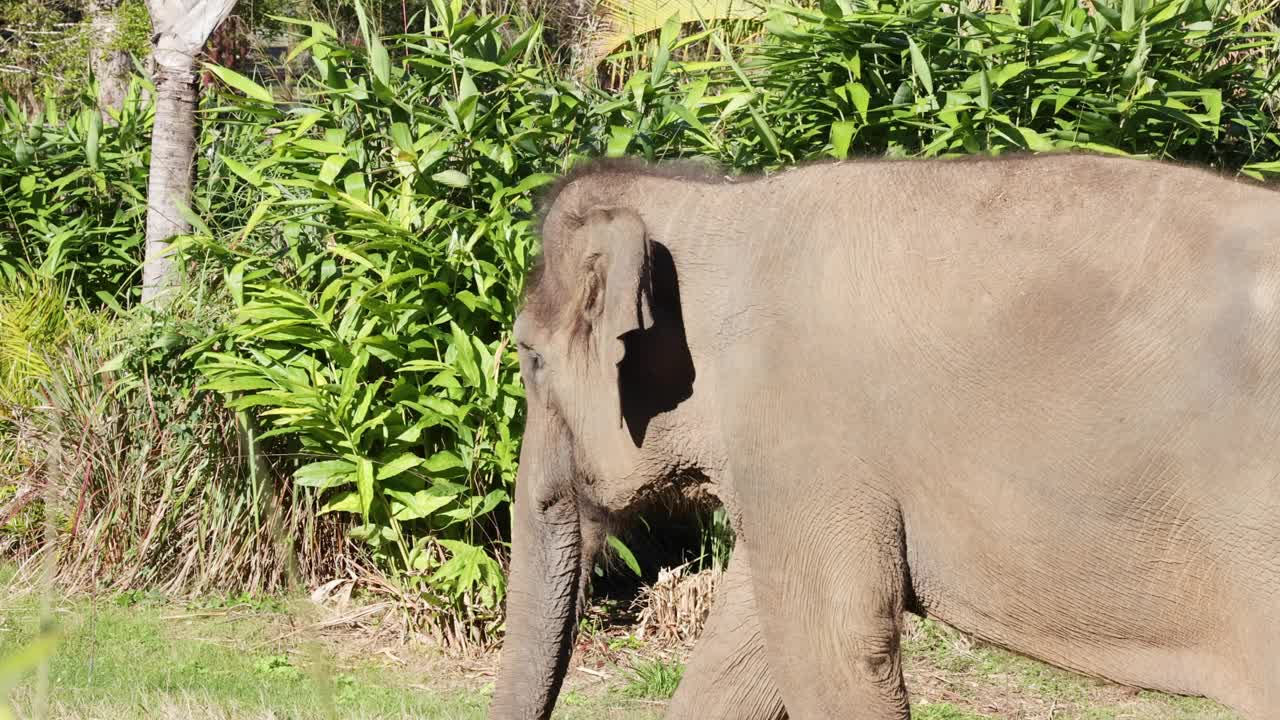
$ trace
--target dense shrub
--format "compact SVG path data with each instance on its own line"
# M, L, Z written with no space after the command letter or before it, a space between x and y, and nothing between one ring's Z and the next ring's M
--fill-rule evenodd
M780 154L789 160L822 154L843 157L850 153L944 155L988 151L1049 151L1070 148L1187 160L1231 170L1276 159L1274 34L1250 31L1264 19L1264 9L1242 14L1225 13L1221 0L1125 0L1120 6L1046 0L1006 3L1000 11L982 12L926 1L868 7L842 2L824 3L823 13L775 9L771 21L772 39L753 60L769 98L764 111L777 133Z
M210 148L239 178L233 193L255 209L245 226L230 236L196 238L189 247L226 264L225 285L236 312L230 326L193 351L211 389L228 393L230 407L258 414L268 435L292 436L314 461L299 467L294 480L324 496L323 512L355 513L363 523L354 531L405 587L433 599L439 608L469 613L469 625L481 629L495 621L504 589L499 546L517 455L522 395L507 332L532 247L530 193L560 167L556 153L578 125L582 100L560 86L539 59L538 29L530 28L510 43L503 38L501 17L452 18L443 14L434 33L393 39L386 48L374 34L365 35L368 52L342 46L329 26L311 22L307 45L316 69L298 88L302 101L286 112L273 106L266 90L223 71L230 84L245 94L231 122L262 122L269 138L248 157L215 143Z
M48 97L42 112L25 112L11 96L4 96L0 124L0 276L10 280L23 273L38 272L66 286L73 300L127 304L134 295L144 236L146 177L149 163L152 108L138 97L148 86L144 81L134 81L122 110L105 123L89 97L67 109Z
M831 0L819 12L778 4L767 10L765 39L734 51L710 32L678 38L669 26L652 55L599 110L610 112L609 150L656 156L706 154L737 170L771 168L808 159L865 156L938 156L988 152L1081 150L1193 161L1259 177L1273 170L1280 147L1276 134L1277 34L1259 29L1265 22L1265 9L1238 14L1215 0L1129 0L1114 8L1104 3L1008 2L980 11L935 0L872 3ZM719 54L685 63L673 59L678 50L708 36Z

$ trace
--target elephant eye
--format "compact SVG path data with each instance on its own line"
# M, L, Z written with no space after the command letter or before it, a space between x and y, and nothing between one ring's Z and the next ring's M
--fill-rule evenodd
M542 370L544 366L544 361L542 356L535 350L528 345L523 343L518 343L518 347L526 359L529 367L534 373Z

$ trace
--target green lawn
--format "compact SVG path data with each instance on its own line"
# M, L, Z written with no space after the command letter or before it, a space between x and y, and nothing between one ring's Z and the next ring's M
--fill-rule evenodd
M491 686L492 657L450 658L425 646L373 639L376 629L330 629L314 627L280 603L255 603L207 608L148 601L126 602L117 599L57 604L54 615L63 637L50 661L44 718L63 720L186 720L266 720L411 718L484 719ZM557 718L585 720L592 718L658 718L662 704L626 695L627 686L601 687L577 681L565 697ZM39 628L38 602L30 598L0 604L0 658L30 643ZM32 674L12 694L18 718L40 718L39 679Z
M134 597L57 603L54 614L63 637L49 663L48 693L41 693L38 675L28 675L11 697L18 717L66 720L222 720L265 720L409 718L482 719L492 685L493 656L448 657L421 643L404 643L375 627L325 627L305 618L305 603L253 602L194 607ZM1128 692L992 649L973 647L966 639L936 623L914 623L907 640L908 678L916 705L913 717L923 720L971 720L989 718L1076 720L1231 720L1236 717L1205 701ZM624 650L576 658L556 718L566 720L595 718L656 719L679 677L680 666L633 641L595 644ZM39 625L38 602L29 597L0 602L0 658L30 644Z

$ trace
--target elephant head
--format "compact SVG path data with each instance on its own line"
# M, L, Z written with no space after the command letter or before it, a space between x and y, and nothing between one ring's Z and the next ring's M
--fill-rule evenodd
M527 414L514 507L511 574L507 604L507 634L490 718L549 718L565 674L586 582L610 521L665 490L695 468L689 450L672 447L694 387L694 365L685 337L675 263L667 247L655 239L639 210L621 201L627 194L621 179L606 175L588 183L566 180L552 192L542 225L543 251L526 284L525 300L514 329L526 392Z

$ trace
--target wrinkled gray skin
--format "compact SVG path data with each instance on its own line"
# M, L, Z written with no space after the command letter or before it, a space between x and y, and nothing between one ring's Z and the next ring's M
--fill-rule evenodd
M903 611L932 615L984 640L1058 665L1133 686L1214 697L1252 718L1275 718L1280 702L1280 196L1198 170L1135 160L1053 156L996 160L832 163L734 182L683 171L604 163L566 179L547 200L543 256L515 328L529 404L515 511L507 638L491 718L548 718L566 670L580 596L605 525L666 492L709 493L725 501L740 539L730 574L667 717L718 720L826 719L905 720L910 717L898 649Z

